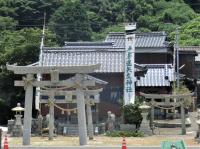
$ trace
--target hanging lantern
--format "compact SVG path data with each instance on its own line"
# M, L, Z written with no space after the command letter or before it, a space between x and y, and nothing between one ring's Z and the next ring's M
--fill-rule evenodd
M61 114L64 114L64 110L62 110Z
M77 112L77 110L75 108L74 111L75 115Z

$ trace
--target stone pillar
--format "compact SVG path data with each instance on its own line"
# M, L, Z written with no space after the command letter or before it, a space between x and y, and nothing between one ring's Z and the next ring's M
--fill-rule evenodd
M93 140L94 136L94 134L93 129L94 131L93 124L92 116L91 105L89 104L87 104L87 113L88 125L89 139L92 140Z
M182 130L182 135L185 135L186 134L186 130L185 117L185 109L183 103L181 103L181 116ZM182 100L182 102L183 102L183 101Z
M154 107L155 109L153 102L151 104L151 110L150 123L150 127L153 131L154 127Z
M40 135L42 135L43 121L43 115L42 117L40 110L39 113L37 120L38 118L38 129L37 130Z
M99 105L100 104L96 103L96 123L97 127L99 123Z
M49 120L49 140L53 140L54 134L54 106L51 102L50 104L49 109L49 117L50 115Z
M33 91L33 87L31 83L31 81L33 78L33 74L27 74L27 78L25 79L27 79L25 83L25 103L24 120L23 137L23 145L30 145L31 130L32 116L32 105Z
M87 143L87 131L86 122L85 107L84 94L83 90L79 87L77 87L76 90L77 101L78 115L78 125L79 135L79 139L80 145L86 145Z

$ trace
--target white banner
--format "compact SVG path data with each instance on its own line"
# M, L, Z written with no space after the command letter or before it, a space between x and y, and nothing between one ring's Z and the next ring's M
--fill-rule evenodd
M130 104L134 104L135 100L135 76L134 72L135 66L134 68L135 58L135 34L133 33L129 33L131 34L126 34L125 39L125 63L124 80L124 103L125 105Z

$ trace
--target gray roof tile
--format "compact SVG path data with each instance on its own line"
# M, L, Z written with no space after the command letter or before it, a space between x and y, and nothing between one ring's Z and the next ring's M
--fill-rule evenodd
M200 46L182 46L178 48L180 49L179 50L182 54L183 52L187 54L193 54L191 53L196 54L197 54L195 58L195 61L200 61Z
M183 46L179 47L179 50L182 51L197 51L195 52L200 53L200 46Z
M149 33L136 33L136 48L143 48L160 47L167 47L166 36L167 35L163 32L151 32ZM105 41L108 42L114 42L114 46L124 48L125 44L125 33L121 32L122 33L109 33L107 36Z
M171 64L145 64L145 65L147 68L147 72L144 76L139 78L136 83L136 86L147 86L145 87L152 86L156 87L159 86L170 86L170 83L174 81L173 72L173 68Z
M46 66L69 66L86 65L97 64L101 64L101 69L96 72L123 72L124 66L124 52L115 51L109 52L102 49L102 51L78 51L68 50L70 51L62 50L58 50L61 48L57 48L57 50L48 50L48 48L44 48L43 53L43 65Z
M124 72L124 50L118 51L117 51L110 49L109 50L105 49L91 50L86 51L80 50L75 50L64 47L60 48L61 47L55 48L49 48L45 47L44 49L43 47L43 52L42 57L43 55L42 61L42 65L45 66L71 66L84 65L101 64L101 69L96 71L97 72L107 73ZM142 67L140 65L136 64L135 65L136 71L141 71Z

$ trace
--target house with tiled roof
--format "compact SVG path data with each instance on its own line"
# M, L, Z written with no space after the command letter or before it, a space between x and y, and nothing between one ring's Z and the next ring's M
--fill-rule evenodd
M200 75L200 46L183 46L179 48L180 54L180 65L184 65L183 69L180 70L180 72L185 74L186 76L192 80L194 80L196 87L196 89L193 89L196 91L197 95L196 106L200 107Z
M103 91L100 95L100 102L98 106L99 120L101 120L107 115L107 111L111 111L117 115L120 115L120 101L123 97L124 72L125 62L125 33L109 33L104 41L100 42L65 42L65 46L61 47L44 47L42 50L42 56L40 61L42 66L67 66L101 64L101 68L91 75L98 78L108 82ZM172 61L172 49L170 48L166 39L166 34L163 32L153 32L149 33L136 33L136 50L135 54L136 58L135 70L136 78L136 91L150 92L157 93L169 93L171 90L171 86L174 79ZM65 79L70 75L65 75L60 78ZM41 106L44 113L45 111L45 106Z

